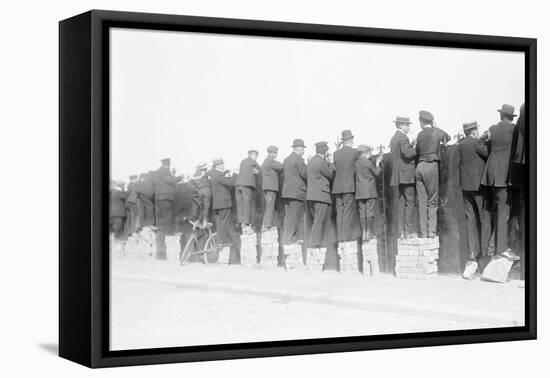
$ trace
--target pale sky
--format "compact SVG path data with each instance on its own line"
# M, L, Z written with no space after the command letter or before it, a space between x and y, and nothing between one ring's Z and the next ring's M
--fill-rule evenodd
M439 126L453 136L462 130L462 122L474 120L480 122L482 131L498 121L497 109L504 103L513 104L517 111L524 100L524 53L341 42L124 29L111 29L111 170L113 179L127 180L130 174L156 169L163 157L170 157L178 173L191 173L199 161L211 162L214 157L224 157L227 168L236 169L250 148L260 150L259 163L265 158L267 145L278 145L280 161L289 155L293 138L303 138L307 146L306 155L314 154L314 142L328 141L332 152L337 138L343 129L351 129L355 136L355 144L387 145L395 130L393 121L396 116L409 116L413 122L413 136L419 131L418 112L423 109L432 112Z

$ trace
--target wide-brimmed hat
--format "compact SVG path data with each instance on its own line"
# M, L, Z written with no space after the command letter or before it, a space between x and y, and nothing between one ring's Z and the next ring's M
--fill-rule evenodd
M354 138L353 134L352 134L351 130L343 130L341 134L341 138L343 141L346 140Z
M419 118L422 120L430 122L434 120L434 116L428 111L423 110L419 112Z
M293 142L293 143L291 147L304 147L304 148L306 147L304 143L303 139L295 139Z
M268 153L276 153L278 152L278 148L275 146L272 145L268 147L267 150Z
M518 115L513 113L515 112L515 110L514 106L507 104L503 104L501 108L502 109L497 110L499 113L504 114L515 117Z
M477 121L470 121L472 122L463 123L463 131L466 131L474 128L478 128L479 126Z
M409 117L397 116L395 120L393 122L396 124L411 124Z

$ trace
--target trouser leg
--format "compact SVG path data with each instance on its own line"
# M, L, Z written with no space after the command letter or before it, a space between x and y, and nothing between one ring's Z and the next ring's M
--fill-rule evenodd
M367 229L367 200L365 199L358 199L357 201L359 212L359 219L361 224L361 228L364 235L365 234Z
M243 208L244 204L243 191L243 187L241 186L236 186L235 189L235 198L237 210L237 220L240 224L245 223L244 220L244 210Z
M414 184L404 184L403 190L405 205L405 220L404 225L406 233L410 234L414 232L414 213L416 206L415 192L415 188Z
M480 241L478 229L478 225L479 219L477 210L479 209L476 197L480 196L477 192L467 191L463 191L463 199L466 222L467 236L468 254L470 260L476 260L480 252Z
M303 240L304 236L304 220L305 206L303 201L292 199L287 199L285 205L284 224L285 244L291 244L299 240Z
M275 207L276 194L277 192L269 190L265 190L264 193L265 203L265 207L263 221L263 226L268 228L273 227L273 223Z
M311 245L313 248L317 248L321 247L323 239L323 228L326 216L326 213L329 206L328 204L320 202L308 202L308 205L313 216L313 222L311 230Z
M426 163L425 174L423 175L423 179L425 186L427 197L427 226L428 234L435 235L437 230L437 219L438 201L439 183L439 179L438 162L434 161L435 162Z
M496 220L497 218L496 227L496 253L501 253L508 249L508 230L509 210L510 212L508 201L508 189L505 187L493 187L493 191L497 213Z
M370 198L366 200L366 222L367 236L369 240L374 237L374 224L375 208L377 199L375 198Z
M419 232L421 237L427 237L428 233L428 208L427 204L428 200L428 195L426 187L426 183L424 181L424 162L419 162L415 172L416 184L416 190L418 198L419 227Z

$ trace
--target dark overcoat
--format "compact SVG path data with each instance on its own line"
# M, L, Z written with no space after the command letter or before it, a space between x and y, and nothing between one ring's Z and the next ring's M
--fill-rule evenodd
M268 156L264 161L261 167L262 176L262 190L279 191L279 176L283 169L283 164Z
M489 143L490 147L490 152L484 171L482 179L482 185L498 187L504 187L508 186L509 180L509 172L512 144L515 126L512 122L502 121L495 125L490 127L490 139Z
M307 166L307 194L306 199L309 201L316 201L331 204L331 195L330 186L334 173L334 165L330 163L320 155L315 155L309 162Z
M356 186L355 199L363 199L376 198L378 197L376 181L381 172L381 168L377 166L368 158L362 155L355 163Z
M303 158L293 151L283 162L283 171L284 177L283 184L282 197L288 199L292 199L304 201L306 200L307 181L307 168Z
M486 145L482 140L471 136L467 136L459 142L460 164L460 185L463 191L478 191L480 186L488 153L488 149Z
M428 161L426 162L439 161L440 159L440 150L442 142L447 142L450 140L450 136L444 131L440 129L433 127L428 126L420 131L417 137L416 149L417 151L418 161Z
M232 194L233 188L235 184L236 178L235 174L230 177L226 177L225 173L218 170L212 170L210 173L210 178L212 190L212 199L213 197L212 206L213 210L232 208Z
M334 153L334 163L336 171L332 192L333 194L350 193L355 193L355 164L361 153L356 149L348 146L344 146L339 150Z
M112 217L125 217L126 213L125 206L125 202L127 194L120 190L116 189L110 191L110 199L109 203L110 207L110 211L109 215Z
M398 129L390 141L390 147L392 159L392 174L390 184L392 187L400 184L413 184L415 181L415 164L416 150L412 146L407 136Z
M166 200L173 201L175 196L176 190L176 184L181 181L181 177L177 177L173 175L168 167L160 167L157 171L155 177L155 200Z
M253 173L255 169L259 171L260 167L257 162L253 158L248 157L241 161L238 175L236 181L235 185L242 186L254 187L255 189L256 183L256 173Z

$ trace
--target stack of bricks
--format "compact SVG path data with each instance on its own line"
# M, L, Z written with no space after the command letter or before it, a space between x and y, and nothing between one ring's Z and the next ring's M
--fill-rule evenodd
M230 257L231 247L227 246L225 246L218 250L218 257L217 264L229 264L230 260Z
M241 243L240 256L241 264L249 266L257 264L257 237L255 233L243 233L241 236Z
M396 257L396 265L395 270L397 278L414 279L424 279L436 276L438 271L437 263L439 248L439 239L437 238L419 238L398 240L398 253Z
M155 237L155 233L152 229L148 227L144 227L142 230L129 236L125 244L125 255L130 256L136 257L139 259L143 259L147 257L151 257L155 255L156 245ZM179 237L178 239L178 249L179 247Z
M368 242L362 243L363 268L363 274L366 276L375 276L380 273L378 258L377 241L376 239L373 239Z
M319 273L323 271L324 264L326 253L326 248L307 248L306 266L305 267L307 272L314 273Z
M338 253L340 260L340 273L345 274L355 274L359 273L358 258L358 245L357 241L351 241L347 242L338 242Z
M303 271L305 268L303 261L302 250L302 244L293 243L295 244L286 245L284 246L285 264L285 271Z
M180 233L177 233L173 235L167 235L165 239L167 258L169 260L179 260L179 256L181 249L180 239L181 235Z
M261 235L261 250L260 265L263 267L277 267L278 261L279 248L278 235L278 231L275 227L270 229L262 232Z

